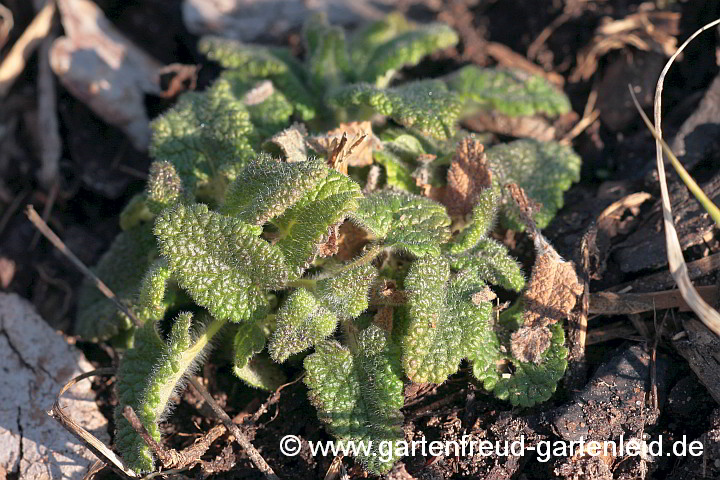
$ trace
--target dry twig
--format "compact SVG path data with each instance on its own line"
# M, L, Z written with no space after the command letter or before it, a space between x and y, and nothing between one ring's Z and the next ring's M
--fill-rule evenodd
M188 381L205 400L225 426L233 435L240 446L244 449L251 461L263 474L267 480L279 480L279 478L257 450L227 414L217 403L205 387L192 376L191 376Z
M13 46L12 48L0 65L0 98L4 97L12 86L17 78L24 71L27 61L41 42L50 32L55 11L55 3L51 1L38 13L30 24Z
M37 213L32 205L27 205L26 214L35 227L64 255L72 262L74 266L84 274L88 278L92 280L97 288L109 299L115 304L117 308L130 318L134 325L138 327L142 326L141 322L137 319L135 315L123 304L119 300L112 290L75 256L73 252L69 250L62 240L53 232L47 224Z

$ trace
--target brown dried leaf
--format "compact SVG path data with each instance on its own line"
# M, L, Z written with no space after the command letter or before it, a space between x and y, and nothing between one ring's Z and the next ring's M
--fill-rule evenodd
M539 363L542 358L542 354L547 350L551 343L552 332L546 327L535 328L527 326L523 326L511 335L511 350L513 357L522 362L526 362Z
M388 332L392 331L393 322L393 318L394 308L391 306L384 306L379 308L377 312L373 317L372 323L376 325L384 330Z
M315 136L308 139L308 144L317 151L326 153L328 159L333 166L337 163L344 164L346 171L347 166L360 167L371 165L373 161L372 154L373 148L380 148L380 143L373 134L370 121L341 123L338 128L328 131L325 135ZM342 139L346 135L347 139L344 143Z
M529 287L524 296L525 313L524 318L525 325L531 327L544 327L567 317L575 305L577 298L583 291L583 285L578 278L572 263L563 260L548 243L539 248L536 239L536 247L539 251L532 273Z
M329 257L334 255L339 252L339 242L338 244L339 236L339 225L334 225L329 227L328 240L318 248L318 257Z
M482 290L471 295L471 302L475 305L479 305L484 302L488 302L493 300L497 298L497 295L487 286Z
M300 123L296 123L272 137L268 142L275 145L281 149L285 156L287 162L299 162L307 160L306 143L307 130L304 125Z
M462 140L458 145L447 175L447 186L444 192L442 202L447 208L450 216L464 216L471 212L478 196L481 191L491 186L492 176L484 150L484 146L478 141L469 137Z
M533 239L537 254L528 289L523 295L524 311L524 326L511 336L511 349L515 358L524 361L538 362L541 358L541 354L549 347L551 333L546 327L567 317L576 304L577 298L583 292L584 288L575 271L574 265L561 257L540 232L532 219L532 215L539 205L529 199L523 189L515 184L508 184L507 188L520 210L522 219L527 227L528 233Z
M337 244L338 244L338 251L336 254L336 258L341 261L349 261L356 257L361 252L363 247L370 241L366 231L356 226L350 222L344 222L339 228Z

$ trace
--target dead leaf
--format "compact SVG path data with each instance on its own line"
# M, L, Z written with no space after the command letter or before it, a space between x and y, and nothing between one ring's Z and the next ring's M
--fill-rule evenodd
M183 21L188 30L196 35L211 34L250 42L260 37L266 38L281 39L287 32L299 30L308 17L320 11L326 13L331 24L359 24L368 20L384 18L388 10L396 7L396 0L355 0L351 2L344 0L314 0L310 1L280 0L183 0L182 5Z
M606 17L596 30L592 42L578 56L577 66L568 79L572 82L576 82L589 79L597 69L598 60L610 51L624 48L630 46L645 51L654 51L669 56L675 52L677 44L677 36L680 32L679 28L680 12L656 11L640 11L618 20Z
M307 160L306 139L307 131L304 125L300 123L294 123L293 125L273 136L267 143L273 144L280 148L285 156L287 162L299 162Z
M363 247L370 241L366 231L356 226L348 221L339 226L338 239L338 251L336 255L336 258L341 261L348 261L353 259L361 252Z
M372 149L381 148L381 142L373 135L371 121L365 121L359 122L341 123L338 128L329 131L324 135L315 136L308 139L308 143L312 148L321 153L325 153L332 165L338 163L345 165L345 173L348 166L359 167L370 166L373 162ZM343 143L342 137L348 137Z
M555 323L568 315L575 305L577 298L583 291L583 285L578 279L574 266L571 262L564 261L548 243L539 247L536 240L536 246L539 254L533 267L529 287L523 296L525 309L524 322L526 326L533 327L538 326L542 327Z
M248 91L243 98L243 104L250 106L260 104L269 98L274 92L274 86L270 80L264 80Z
M527 116L513 117L501 114L497 112L481 112L463 120L463 125L472 130L478 132L490 132L520 138L531 138L540 141L551 141L555 139L556 131L555 127L541 116Z
M394 308L391 306L384 306L379 308L377 312L373 317L372 323L383 329L384 331L388 332L392 331L393 322L393 318Z
M492 176L484 150L484 146L477 140L467 137L458 144L457 148L447 175L447 186L444 192L442 202L447 208L449 215L463 217L471 212L477 200L478 195L485 189L492 185Z
M319 257L329 257L334 255L338 253L339 249L338 237L339 235L339 225L334 225L328 228L328 237L327 241L320 246L317 253Z
M144 104L145 94L161 95L158 72L161 66L158 62L132 43L113 26L99 7L89 0L57 0L65 35L53 43L50 62L53 70L63 85L75 96L86 104L105 121L123 130L137 149L146 150L151 134Z
M497 295L493 292L491 288L487 286L482 290L471 295L471 302L475 305L479 305L484 302L488 302L493 300L497 298Z
M524 315L524 326L513 334L511 341L511 349L518 360L536 362L541 359L541 355L550 344L548 326L568 317L577 302L577 297L584 292L584 285L580 282L572 262L565 261L539 231L531 216L539 206L528 198L523 189L514 183L506 186L518 206L529 235L532 237L537 254L528 288L523 295Z
M551 344L552 332L546 327L541 327L537 328L524 326L511 334L511 351L514 358L522 362L526 362L539 363L542 359L542 355Z

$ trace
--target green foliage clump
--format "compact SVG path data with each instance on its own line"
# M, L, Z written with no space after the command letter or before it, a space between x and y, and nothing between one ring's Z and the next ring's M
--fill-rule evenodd
M152 454L122 417L123 406L131 405L154 438L160 439L159 425L188 372L201 361L210 342L226 344L235 374L250 386L273 390L286 380L282 362L303 360L310 399L331 433L342 442L372 440L376 448L357 457L373 473L387 473L397 457L379 455L378 442L403 440L403 382L443 383L466 359L485 388L517 405L528 406L548 399L564 372L566 352L561 327L553 324L550 346L537 363L523 363L511 356L508 339L523 323L498 321L491 303L495 286L520 293L525 288L525 275L506 247L490 236L498 216L515 223L519 214L504 193L504 184L515 182L544 207L535 218L543 226L562 205L562 193L578 175L579 159L567 146L524 140L488 147L486 185L468 174L465 187L473 190L466 215L448 214L446 177L458 143L470 135L456 126L470 105L516 114L556 115L567 109L566 98L536 78L522 80L514 74L466 68L455 76L389 85L399 70L459 41L455 32L443 25L417 26L395 14L361 29L347 42L345 32L316 16L302 29L307 53L303 62L285 50L212 37L201 39L200 50L227 69L207 91L185 93L174 107L153 122L152 165L146 191L135 199L124 217L124 230L96 269L143 324L136 329L87 286L81 295L78 332L87 339L104 340L129 331L134 346L125 352L118 372L117 447L133 469L142 472L153 470ZM378 120L374 131L332 143L327 151L316 151L305 131L321 136L329 129L350 130L345 121ZM369 144L373 165L353 163L353 155ZM295 153L279 159L274 145ZM486 168L469 160L468 172Z

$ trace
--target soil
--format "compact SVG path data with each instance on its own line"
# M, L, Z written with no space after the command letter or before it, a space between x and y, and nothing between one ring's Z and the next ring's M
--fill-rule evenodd
M389 478L446 479L640 478L719 478L719 406L671 341L692 315L673 311L658 334L654 328L666 313L658 311L654 324L653 312L591 319L589 330L602 340L589 346L577 381L563 383L550 401L530 409L514 409L475 386L466 367L441 386L407 393L405 439L456 440L466 435L491 441L524 438L527 446L571 437L569 423L599 440L625 436L704 439L708 446L704 463L690 457L670 456L651 463L639 457L539 461L539 455L472 457L463 456L409 457L395 467ZM581 53L593 43L593 32L606 18L623 19L654 3L625 0L473 0L445 2L400 0L398 4L412 19L427 21L439 18L456 26L464 41L459 48L437 55L402 74L409 78L442 74L470 61L491 66L501 60L488 53L487 42L502 44L523 57L539 34L564 12L572 12L539 49L537 64L560 77L579 119L594 88L601 116L571 142L583 159L582 179L565 194L565 207L545 232L560 254L581 264L581 241L606 207L633 192L649 192L653 198L599 229L596 254L589 268L590 292L631 284L636 292L654 291L658 284L645 280L650 274L667 271L654 168L654 141L626 100L626 84L644 85L641 101L653 87L666 56L626 46L603 55L588 80L569 81ZM121 131L105 123L57 83L62 146L59 186L55 192L42 189L34 176L39 167L37 137L42 134L35 125L37 60L35 56L3 102L0 127L0 287L30 299L50 325L72 336L77 290L82 275L38 234L23 214L24 204L32 204L38 212L48 211L48 223L85 264L94 265L119 230L117 215L130 198L143 188L150 160L146 153L135 150ZM313 457L306 447L297 457L282 456L278 439L291 433L311 442L331 439L316 418L302 382L293 383L271 398L266 412L248 421L268 399L267 395L244 387L211 357L206 370L210 390L231 417L246 419L243 429L280 478L323 479L333 458ZM179 0L96 0L110 20L136 44L163 63L200 64L198 88L206 87L218 70L196 51L197 38L183 26ZM699 104L718 72L716 31L698 37L668 76L663 100L665 137L672 139ZM719 251L716 228L671 172L671 189L686 261L708 258ZM184 448L217 422L188 391L165 426L168 447ZM720 3L713 0L655 1L679 15L678 44L702 25L720 16ZM720 148L714 142L689 171L713 198L720 194L720 170L716 161ZM4 55L33 17L31 1L7 0L3 3L13 12L15 26L0 54ZM232 469L210 478L263 478L237 446ZM100 407L112 424L112 380L94 382ZM79 342L89 359L98 367L112 365L106 348ZM523 234L508 232L514 253L530 265L530 245ZM174 101L148 96L146 105L151 118L168 108ZM651 391L650 370L656 371L658 410L646 401ZM717 274L712 268L693 279L700 285L716 285ZM298 31L266 40L298 47ZM205 456L210 460L230 444L225 435ZM346 458L350 478L365 478L363 470ZM110 471L102 471L99 478L115 478ZM612 386L602 391L600 381Z

